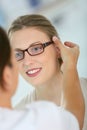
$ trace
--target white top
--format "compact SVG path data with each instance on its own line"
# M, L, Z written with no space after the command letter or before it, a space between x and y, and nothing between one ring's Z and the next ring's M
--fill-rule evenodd
M81 87L85 101L85 115L83 129L81 130L87 130L87 78L80 78ZM25 105L35 101L36 99L36 97L35 90L31 93L30 93L20 101L21 102L14 107L17 109L25 108L24 107Z
M25 110L20 111L7 109L3 108L0 108L0 130L79 130L79 127L77 119L69 112L60 107L58 107L54 104L49 102L45 102L45 101L42 102L38 101L40 102L35 102L29 105L25 108Z

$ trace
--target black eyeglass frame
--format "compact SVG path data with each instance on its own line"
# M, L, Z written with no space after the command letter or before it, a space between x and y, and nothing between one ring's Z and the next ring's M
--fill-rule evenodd
M23 50L16 49L15 51L19 51L18 50L23 52L23 58L16 61L20 61L24 59L25 53L26 52L31 56L35 56L40 54L44 52L44 48L54 43L52 42L54 41L50 41L48 42L35 44L28 47L27 49ZM43 51L39 53L33 55L28 52L30 51L28 51L30 47L35 46L37 45L42 45Z

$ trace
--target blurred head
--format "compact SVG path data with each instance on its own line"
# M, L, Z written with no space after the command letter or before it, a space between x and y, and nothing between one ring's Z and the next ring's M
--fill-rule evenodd
M11 49L10 44L6 33L0 26L0 91L2 90L6 92L7 90L12 96L14 92L17 85L18 80L17 65L14 55Z
M45 82L46 78L48 81L48 77L47 79L48 76L50 80L51 79L60 67L62 62L62 60L60 56L58 54L56 50L55 44L51 44L47 46L42 50L42 45L41 45L38 47L35 45L39 44L43 44L48 42L52 42L52 37L55 36L59 37L55 28L47 18L41 15L34 14L32 15L25 15L18 18L13 22L8 32L9 37L14 50L15 50L15 54L18 61L19 67L20 72L25 79L29 82L34 85L39 83L36 83L36 81L39 82L40 82L40 78L43 79L44 80L43 82ZM37 54L36 50L39 50L40 54ZM35 55L31 53L36 53L36 55ZM17 57L19 57L19 61L18 59ZM20 61L20 57L22 58ZM46 73L49 72L49 74ZM41 81L41 83L42 83L42 79ZM35 82L35 84L34 84L34 80ZM39 81L38 80L39 78Z

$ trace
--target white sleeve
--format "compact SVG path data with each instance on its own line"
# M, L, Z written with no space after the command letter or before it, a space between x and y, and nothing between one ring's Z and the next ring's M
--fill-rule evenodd
M29 130L80 130L79 127L77 119L69 112L64 110L63 108L59 107L58 107L52 103L44 102L35 102L37 103L32 103L27 110L26 116L24 116L22 120L21 120L19 125L15 127L17 128L13 130L16 130L24 129Z

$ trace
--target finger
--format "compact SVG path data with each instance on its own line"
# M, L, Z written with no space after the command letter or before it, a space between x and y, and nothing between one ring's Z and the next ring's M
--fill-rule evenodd
M64 45L65 45L72 48L78 46L77 44L70 42L66 41L65 43L64 41Z
M57 46L57 48L58 46L60 50L64 48L64 46L59 39L55 36L54 35L52 39L53 41Z

